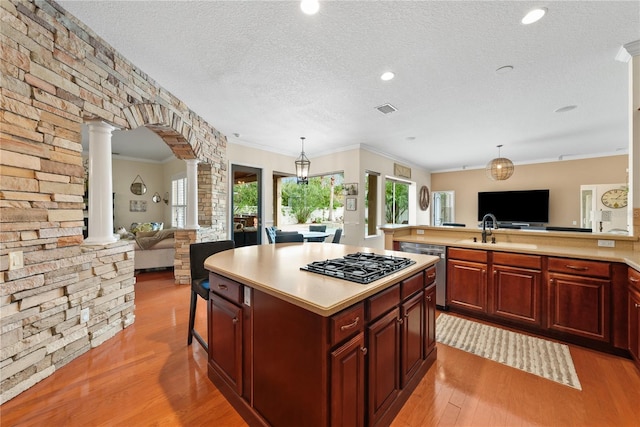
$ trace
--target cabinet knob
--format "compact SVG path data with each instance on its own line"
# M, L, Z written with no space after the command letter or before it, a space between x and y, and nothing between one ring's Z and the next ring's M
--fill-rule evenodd
M398 318L397 321L398 324L403 324L403 320L402 318Z
M234 317L232 321L234 323L232 324L237 324L238 322L238 321L237 317Z
M364 356L365 355L366 355L368 351L367 348L363 347L361 347L360 350Z
M432 297L431 299L431 295L428 295L426 299L429 301L431 301Z
M636 303L634 303L636 309L637 307L637 309L640 308L640 304Z

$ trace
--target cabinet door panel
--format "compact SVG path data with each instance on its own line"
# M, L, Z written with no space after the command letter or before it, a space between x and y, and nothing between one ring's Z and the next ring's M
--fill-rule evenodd
M609 341L610 331L609 319L610 307L610 281L604 280L551 273L549 277L550 286L549 293L549 325L551 329L601 341Z
M493 313L497 316L522 323L531 324L541 326L541 272L539 271L503 266L494 266L493 271Z
M629 320L629 341L629 349L632 356L638 366L640 367L640 293L631 288L629 290L628 316Z
M425 291L425 347L424 356L426 358L436 345L435 327L436 317L436 286L435 284L428 287Z
M209 357L215 370L235 389L238 394L242 394L242 342L243 320L242 309L211 292L209 303L210 316L209 327Z
M360 331L358 335L331 353L331 426L341 427L364 426L365 380L365 355L367 351L364 345L364 333Z
M486 312L487 286L486 264L454 260L448 260L447 279L448 286L447 290L449 305L456 306L469 310L481 312Z
M425 303L424 298L424 292L421 291L410 299L402 304L402 350L402 371L401 386L403 389L421 365L424 358L424 339L425 335L424 308Z
M399 309L397 307L368 327L368 375L369 383L368 390L369 394L368 403L369 424L373 426L391 405L397 397L399 390L400 363L399 359L400 339Z

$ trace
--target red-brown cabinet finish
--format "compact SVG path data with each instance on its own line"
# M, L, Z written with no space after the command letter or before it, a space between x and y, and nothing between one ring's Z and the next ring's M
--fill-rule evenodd
M581 276L553 273L549 273L549 305L548 320L550 329L601 341L608 342L610 337L610 290L611 284L609 280L598 279Z
M402 351L401 367L402 371L401 380L401 386L405 387L406 385L420 367L424 358L425 342L425 320L424 312L425 308L424 293L425 292L421 291L403 303L401 307L402 331L401 339Z
M541 326L541 271L517 267L493 264L492 273L492 286L493 294L491 311L493 315L520 323L529 324L537 326Z
M606 342L610 341L611 287L611 264L607 262L565 258L549 257L548 262L549 277L548 306L548 325L551 330L568 333L577 336Z
M394 402L399 392L400 386L400 317L399 308L397 307L368 327L368 378L369 382L368 391L368 424L374 426Z
M482 263L465 261L454 259L449 259L447 266L447 299L451 307L456 307L468 311L482 312L483 313L487 311L487 263Z
M364 332L360 332L353 338L335 350L331 354L331 427L363 427L365 423L365 356L368 350L364 345Z
M425 352L424 350L425 358L436 346L435 326L436 318L436 285L434 284L426 288L425 293Z
M226 300L211 291L209 301L209 326L208 330L209 344L209 362L216 371L238 394L242 395L243 388L242 377L243 319L242 308Z
M638 368L640 369L640 271L629 268L628 274L629 286L628 290L629 294L628 307L628 338L629 350Z

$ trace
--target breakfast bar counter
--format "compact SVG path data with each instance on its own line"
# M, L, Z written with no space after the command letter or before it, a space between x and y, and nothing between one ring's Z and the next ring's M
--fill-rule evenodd
M208 307L208 370L210 378L245 420L251 425L278 426L368 426L389 425L397 413L436 358L435 329L435 265L438 257L326 243L293 243L251 246L220 252L206 259L205 266L210 272L210 295ZM401 266L378 279L372 278L370 283L358 283L301 269L309 264L330 260L351 262L355 256L364 258L362 269L367 269L374 259L385 266L402 262Z

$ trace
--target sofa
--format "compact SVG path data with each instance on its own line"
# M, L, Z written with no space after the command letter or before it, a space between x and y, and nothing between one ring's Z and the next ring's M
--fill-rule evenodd
M134 270L140 270L158 268L174 267L175 251L175 246L174 229L164 229L162 223L134 223L125 237L121 234L121 238L132 240L134 247Z

